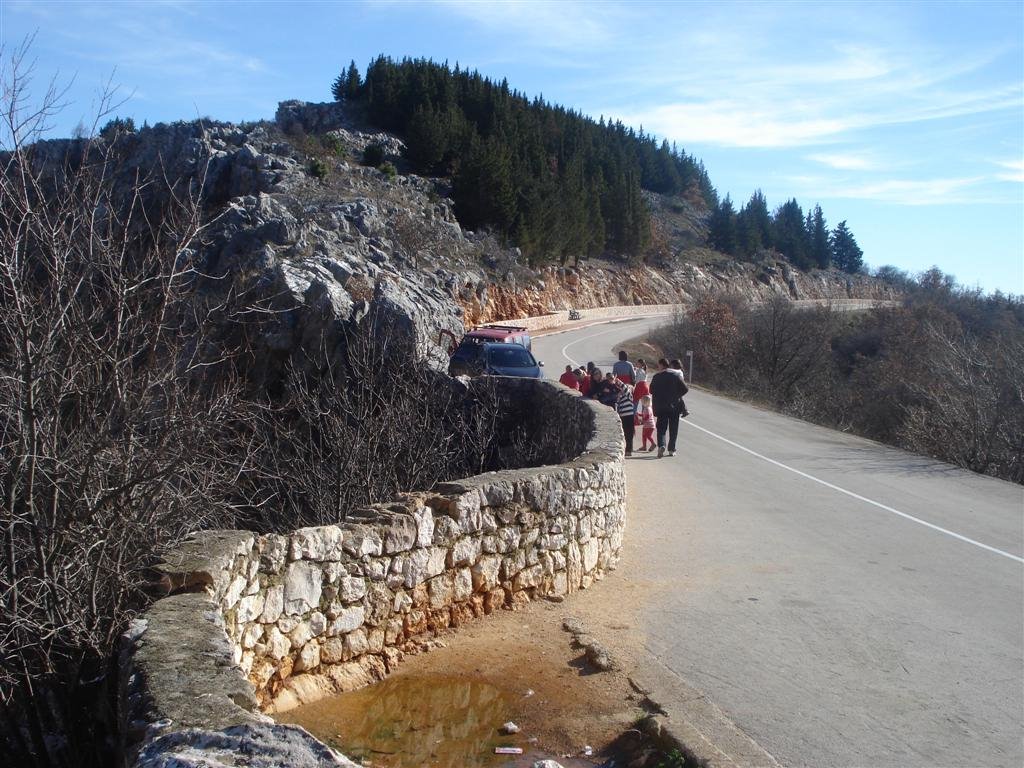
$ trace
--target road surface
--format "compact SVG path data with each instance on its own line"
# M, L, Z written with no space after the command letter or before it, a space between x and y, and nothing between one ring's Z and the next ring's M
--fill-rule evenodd
M1024 488L696 390L686 398L691 415L680 428L680 453L673 459L643 454L627 460L630 507L623 567L627 581L648 584L650 595L635 613L648 664L680 690L675 706L711 705L778 762L788 766L1023 766L1024 753ZM596 326L535 339L534 351L554 379L569 361L611 367L613 346L665 320L651 319Z

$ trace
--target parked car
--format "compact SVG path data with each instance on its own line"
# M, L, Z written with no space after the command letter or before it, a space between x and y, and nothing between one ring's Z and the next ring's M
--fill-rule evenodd
M464 338L451 356L449 366L449 374L453 376L460 375L476 376L481 375L494 375L533 378L543 378L543 362L538 362L524 345L504 342L484 342Z
M485 342L495 342L519 344L531 351L532 340L527 328L523 327L495 324L489 324L472 329L465 334L460 342L473 341L480 343ZM438 343L443 349L446 345L450 355L454 354L455 349L459 346L454 335L450 331L442 330L439 335Z

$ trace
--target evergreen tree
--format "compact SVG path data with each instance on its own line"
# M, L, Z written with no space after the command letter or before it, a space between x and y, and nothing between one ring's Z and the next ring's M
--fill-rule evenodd
M341 102L358 98L361 81L359 72L354 60L351 60L349 66L332 82L331 91L335 100Z
M335 97L364 103L369 120L378 127L395 132L406 141L406 157L420 173L446 173L452 176L457 211L467 227L490 227L500 236L513 239L534 262L599 254L606 248L629 257L642 253L650 239L650 216L641 191L645 188L668 195L683 195L697 208L715 209L718 197L701 163L682 151L645 133L626 128L621 122L593 121L574 111L546 102L542 95L530 100L507 84L483 78L479 73L422 59L393 60L381 55L371 62L362 81L353 65L334 82Z
M831 246L829 240L829 234L820 205L815 205L814 209L807 213L806 230L810 248L809 256L819 269L827 269L831 262Z
M833 263L839 268L851 274L859 272L863 266L863 254L845 220L838 224L831 234L831 247Z
M711 247L721 252L734 256L738 251L737 224L736 216L730 196L728 194L715 209L710 219L708 240Z
M424 107L417 108L409 122L406 133L404 155L415 167L418 172L426 174L432 173L445 155L447 150L446 136L444 126L429 103Z
M773 223L773 231L774 247L779 251L795 266L804 271L814 266L809 256L809 239L806 232L804 216L801 207L795 199L791 199L781 206L776 212Z
M760 190L756 190L737 216L737 237L739 254L747 258L753 258L760 249L772 247L772 223L768 208L766 199Z

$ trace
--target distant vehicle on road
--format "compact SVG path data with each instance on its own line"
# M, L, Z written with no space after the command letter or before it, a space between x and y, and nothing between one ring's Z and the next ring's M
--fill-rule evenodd
M543 379L542 363L538 362L523 344L499 342L482 342L464 338L452 354L449 365L449 374L453 376L462 375L474 376L485 375L493 375Z

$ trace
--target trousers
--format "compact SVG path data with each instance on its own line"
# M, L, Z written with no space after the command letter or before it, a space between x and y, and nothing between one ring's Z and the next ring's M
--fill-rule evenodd
M670 451L675 451L676 447L681 409L679 405L668 408L661 408L656 415L656 423L658 448L666 448L665 442L666 432L668 433L668 442L667 449Z
M626 443L626 455L632 455L635 433L634 415L620 417L621 419L623 432Z

